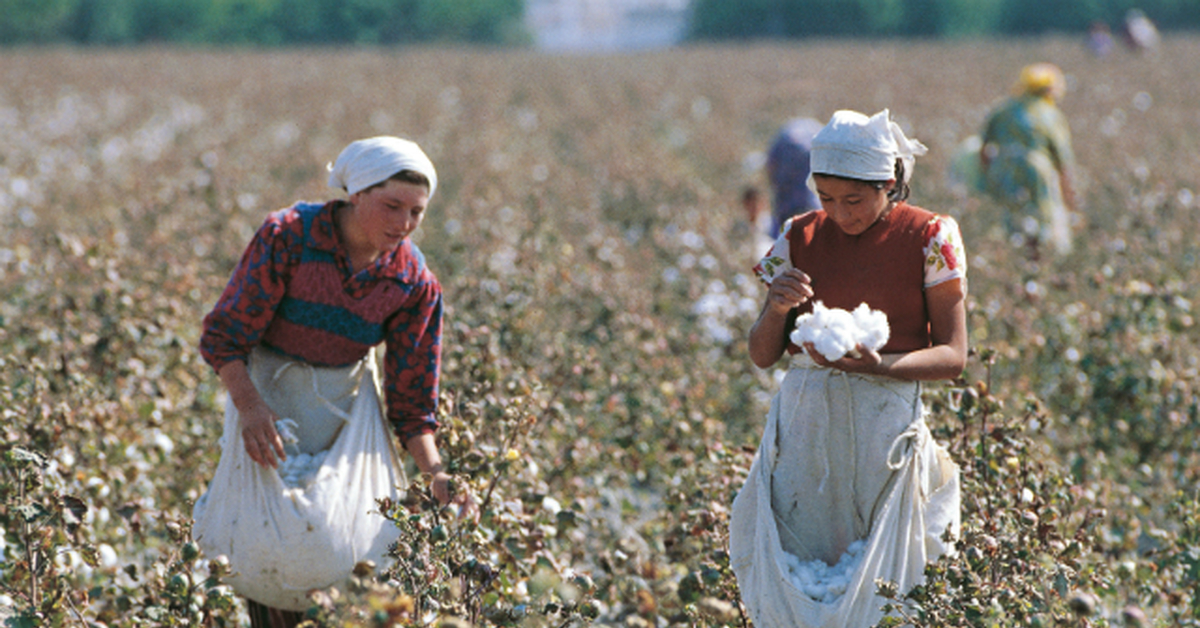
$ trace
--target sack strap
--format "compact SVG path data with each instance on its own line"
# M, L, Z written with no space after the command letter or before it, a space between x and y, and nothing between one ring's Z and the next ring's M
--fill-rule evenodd
M914 478L914 486L920 499L925 500L923 485L917 478L923 477L924 472L921 466L923 459L919 454L923 449L926 442L931 436L923 416L919 416L896 437L889 448L886 462L889 469L897 471L911 464L918 466L910 477Z

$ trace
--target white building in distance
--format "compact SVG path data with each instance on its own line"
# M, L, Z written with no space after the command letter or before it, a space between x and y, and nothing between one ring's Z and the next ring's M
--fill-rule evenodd
M686 33L688 0L526 0L526 23L533 36L538 49L549 52L583 53L624 52L669 47L680 42Z

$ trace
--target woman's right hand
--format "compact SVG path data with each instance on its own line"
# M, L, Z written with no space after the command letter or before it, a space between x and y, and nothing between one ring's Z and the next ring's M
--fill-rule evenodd
M240 360L232 360L221 367L217 372L239 413L239 425L247 454L257 463L265 467L277 468L279 461L286 459L282 441L274 424L280 419L270 408L259 393L250 377L247 363Z
M244 411L239 411L241 431L246 451L250 458L263 467L277 468L280 461L286 460L283 442L275 426L276 421L280 418L264 403L259 403Z
M770 285L767 298L768 308L776 314L786 315L793 309L808 301L814 295L810 277L798 269L790 268L773 279Z

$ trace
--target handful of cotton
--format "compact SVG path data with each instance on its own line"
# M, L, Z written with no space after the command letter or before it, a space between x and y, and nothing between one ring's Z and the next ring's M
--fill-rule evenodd
M821 301L815 301L812 312L798 316L795 329L790 334L791 341L800 346L811 342L820 354L830 361L835 361L847 355L857 359L862 356L855 348L860 344L872 350L878 350L886 344L890 333L887 317L882 311L870 309L864 302L852 311L835 308L826 308Z

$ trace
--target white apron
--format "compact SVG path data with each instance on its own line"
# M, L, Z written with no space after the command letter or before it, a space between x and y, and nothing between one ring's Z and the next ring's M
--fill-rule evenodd
M255 348L249 360L250 377L266 402L281 418L294 420L299 452L311 454L324 452L324 460L309 485L295 488L285 485L276 469L260 467L246 453L239 425L239 413L231 402L227 402L219 465L208 489L194 507L193 537L208 557L227 555L233 575L226 580L240 594L264 605L299 612L308 608L307 591L344 583L357 562L368 559L383 565L389 545L398 537L398 530L378 512L377 499L387 497L397 501L407 483L381 407L379 376L373 352L352 367L318 368L284 357L265 349Z
M866 628L878 622L886 600L875 595L875 579L895 582L904 593L921 581L926 563L954 549L940 539L947 528L956 535L960 527L960 491L957 466L934 440L924 422L919 383L849 373L816 366L806 355L798 354L771 405L764 434L746 482L734 500L730 524L731 565L754 624L760 628ZM846 592L830 604L820 603L796 587L787 577L785 551L804 561L820 559L831 565L857 540L866 540L861 561L850 575Z

